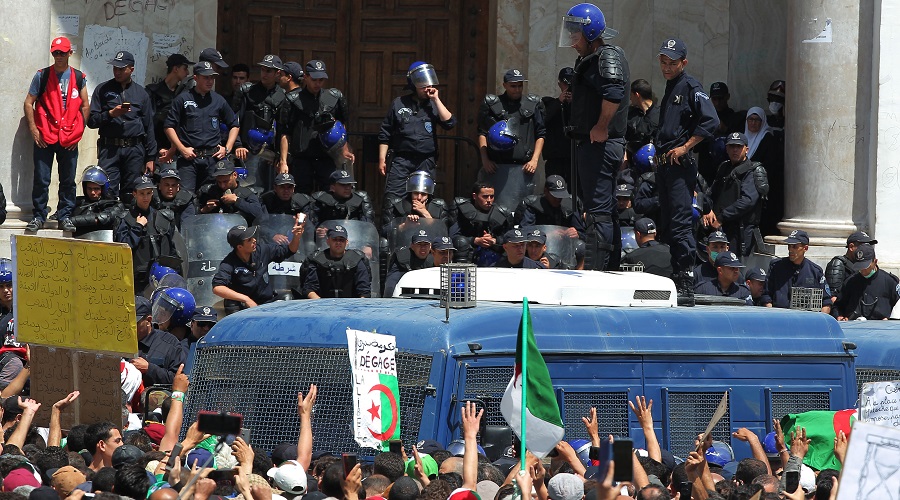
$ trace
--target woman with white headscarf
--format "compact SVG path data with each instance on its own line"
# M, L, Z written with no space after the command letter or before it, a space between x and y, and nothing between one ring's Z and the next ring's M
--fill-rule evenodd
M748 110L746 117L745 131L748 141L748 157L755 161L765 162L767 154L774 145L774 137L770 131L767 123L765 111L759 107L753 107Z
M770 188L760 224L761 231L765 235L779 233L776 226L783 216L784 191L784 173L782 145L768 125L765 111L760 107L751 107L746 114L745 133L748 140L748 156L752 161L761 163L766 170Z

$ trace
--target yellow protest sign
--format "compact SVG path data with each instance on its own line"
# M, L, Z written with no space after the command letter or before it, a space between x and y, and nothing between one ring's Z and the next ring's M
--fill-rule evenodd
M20 235L13 236L12 253L15 276L14 304L17 339L21 342L50 346L117 353L133 357L137 351L137 343L131 250L126 244Z

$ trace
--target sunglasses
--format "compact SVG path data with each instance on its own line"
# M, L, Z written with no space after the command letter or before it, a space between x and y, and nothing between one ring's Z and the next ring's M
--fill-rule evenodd
M202 321L198 321L197 323L198 327L203 328L212 328L215 324L215 322Z
M61 56L70 54L68 52L58 51L53 51L52 54L54 56Z

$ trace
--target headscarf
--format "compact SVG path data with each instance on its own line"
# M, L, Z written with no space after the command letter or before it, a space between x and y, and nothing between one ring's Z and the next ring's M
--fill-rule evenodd
M769 128L765 111L760 107L751 107L748 111L746 117L748 118L752 115L757 115L762 121L760 130L756 133L750 132L748 126L745 121L745 134L748 140L748 148L749 146L748 158L752 158L765 136L765 135L769 133Z

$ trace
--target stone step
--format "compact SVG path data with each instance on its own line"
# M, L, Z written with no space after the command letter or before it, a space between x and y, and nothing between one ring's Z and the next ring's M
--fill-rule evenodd
M26 221L13 221L7 220L0 228L0 258L11 258L11 236L15 235L32 234L25 231ZM43 229L39 230L36 235L42 237L54 237L58 238L71 237L71 233L65 232L57 228L57 221L47 221Z

